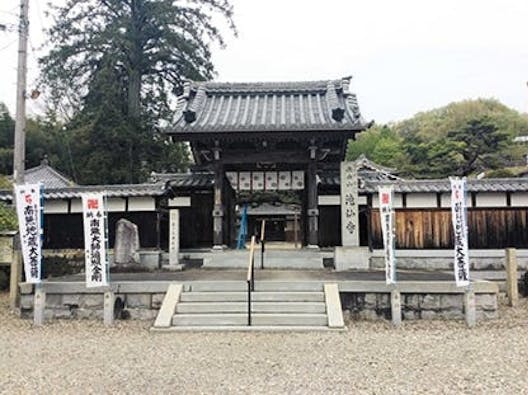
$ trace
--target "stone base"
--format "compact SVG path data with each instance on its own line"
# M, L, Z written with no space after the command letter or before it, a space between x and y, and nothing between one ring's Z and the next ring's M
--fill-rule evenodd
M321 248L317 245L309 244L304 248L311 250L318 250Z
M223 251L228 248L227 247L226 245L215 245L212 247L212 251L216 252L217 251Z
M370 258L371 254L368 247L336 247L334 251L334 259L335 267L336 271L353 270L369 270L370 262Z

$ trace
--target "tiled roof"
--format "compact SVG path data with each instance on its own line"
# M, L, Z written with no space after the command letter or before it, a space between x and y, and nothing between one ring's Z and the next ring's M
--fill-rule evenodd
M47 160L43 160L39 166L35 167L25 170L24 175L24 181L29 184L41 182L44 186L44 188L58 188L74 186L77 185L73 181L50 166L48 165Z
M44 199L63 199L80 198L83 193L92 192L104 192L107 197L130 197L153 196L160 196L164 195L166 191L164 183L152 183L148 184L132 184L110 185L91 185L56 188L44 188ZM0 200L7 201L12 201L12 190L0 190Z
M407 180L403 179L395 180L380 180L364 178L360 184L360 192L365 193L376 193L379 185L393 185L395 193L430 193L451 192L449 179ZM493 179L468 179L467 184L467 192L524 192L528 191L528 179L524 178L501 178ZM335 173L324 173L319 176L322 186L340 186L340 181L339 174ZM361 180L361 172L359 176Z
M222 83L214 82L187 82L184 88L184 94L178 98L178 102L174 126L166 131L173 135L194 133L272 131L359 131L368 127L360 113L356 95L349 91L350 76L340 80L328 81L293 82Z
M213 186L214 180L214 173L205 173L201 172L191 173L157 173L153 172L151 175L151 181L158 182L168 183L168 186L172 188L209 188Z

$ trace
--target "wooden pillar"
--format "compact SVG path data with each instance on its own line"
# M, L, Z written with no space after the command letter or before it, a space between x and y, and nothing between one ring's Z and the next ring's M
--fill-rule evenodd
M214 173L215 173L214 186L214 207L212 215L213 215L213 249L223 249L223 219L224 215L223 208L223 198L224 176L223 167L221 162L217 161L215 164Z
M22 252L20 246L20 238L18 234L14 236L13 245L13 252L11 265L10 272L10 291L9 296L11 310L18 307L20 298L19 284L22 280L22 271L23 263Z
M312 159L308 164L307 175L307 186L308 190L307 203L308 231L308 247L318 247L318 200L316 172L317 170L316 162Z

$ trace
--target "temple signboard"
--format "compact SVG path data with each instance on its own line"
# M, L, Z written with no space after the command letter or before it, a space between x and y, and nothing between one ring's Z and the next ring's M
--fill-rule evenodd
M357 167L355 162L341 162L340 170L341 186L341 224L342 246L347 247L359 247L359 227L358 204L358 182Z

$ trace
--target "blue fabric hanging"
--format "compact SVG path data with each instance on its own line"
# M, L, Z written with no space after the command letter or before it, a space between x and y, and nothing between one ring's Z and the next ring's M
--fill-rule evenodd
M247 236L247 211L248 207L247 204L245 204L242 211L242 215L238 234L237 241L237 249L245 249L245 244Z

